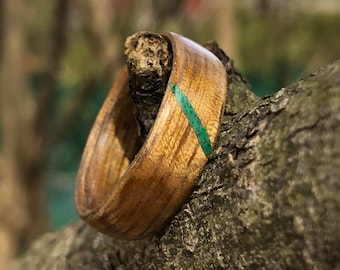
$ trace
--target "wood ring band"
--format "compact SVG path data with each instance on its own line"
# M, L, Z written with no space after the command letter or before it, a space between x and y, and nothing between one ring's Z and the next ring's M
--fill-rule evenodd
M162 35L171 43L173 54L173 66L165 93L155 122L144 144L140 147L137 129L132 110L133 105L129 95L127 69L123 70L107 97L97 117L88 139L83 155L77 178L75 197L76 209L81 218L101 232L114 237L124 239L136 239L148 237L156 233L173 217L189 196L195 184L207 161L207 157L204 153L196 134L171 90L171 86L177 86L191 103L206 130L212 145L215 141L224 109L227 85L225 69L219 59L207 50L192 41L173 33L166 33Z

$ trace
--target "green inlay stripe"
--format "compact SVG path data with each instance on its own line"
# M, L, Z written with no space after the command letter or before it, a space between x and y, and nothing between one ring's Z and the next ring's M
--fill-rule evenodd
M188 120L196 135L203 151L206 156L208 156L211 152L211 144L209 136L208 136L206 128L203 125L199 117L188 99L177 85L171 83L170 87L173 93L183 112Z

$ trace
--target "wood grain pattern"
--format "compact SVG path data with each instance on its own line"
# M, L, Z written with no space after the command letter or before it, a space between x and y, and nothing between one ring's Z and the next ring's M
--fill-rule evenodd
M179 35L172 33L167 33L163 35L170 42L173 52L173 65L167 88L154 124L144 144L141 147L133 114L133 105L128 92L128 78L127 69L123 70L106 99L98 115L88 139L83 155L77 178L75 198L77 211L81 218L101 232L114 237L124 239L137 239L151 236L158 232L175 214L189 196L199 175L207 162L207 158L203 152L193 130L170 89L170 85L176 84L190 101L206 129L213 146L215 141L224 107L226 95L227 83L226 72L221 62L211 53L199 45Z

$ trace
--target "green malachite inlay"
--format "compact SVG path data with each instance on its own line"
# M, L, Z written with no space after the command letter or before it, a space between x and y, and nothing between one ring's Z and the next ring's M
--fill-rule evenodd
M208 136L206 128L203 126L199 117L188 99L177 85L171 83L170 87L173 93L183 112L188 120L194 131L197 137L202 149L206 156L208 156L211 152L211 144L209 136Z

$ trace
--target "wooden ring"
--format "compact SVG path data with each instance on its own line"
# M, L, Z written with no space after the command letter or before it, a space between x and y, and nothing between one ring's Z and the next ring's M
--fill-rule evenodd
M195 131L189 118L175 94L176 89L181 91L196 113L209 138L211 146L214 144L218 131L225 104L227 84L226 72L220 60L207 50L194 42L174 33L166 33L162 35L171 43L173 55L173 66L165 93L155 122L145 142L141 147L132 108L133 104L129 95L127 69L123 70L107 97L97 117L88 139L82 158L77 179L75 197L76 209L81 218L104 234L123 239L139 239L154 235L173 217L189 196L208 159Z

